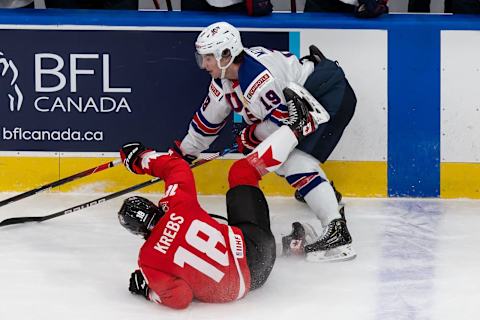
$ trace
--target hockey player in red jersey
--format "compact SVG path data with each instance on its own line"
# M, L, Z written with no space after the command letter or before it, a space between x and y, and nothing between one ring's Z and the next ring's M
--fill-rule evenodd
M263 285L271 272L276 258L276 245L270 226L268 204L257 184L263 175L277 169L285 160L301 139L314 131L318 125L314 117L314 112L309 112L305 104L297 98L296 103L290 103L288 126L283 126L261 144L247 157L234 163L229 172L229 190L226 194L228 225L219 223L203 210L198 202L193 174L185 160L173 151L166 155L162 155L137 143L130 143L123 146L120 153L125 166L132 172L138 174L147 174L161 178L165 181L165 195L157 206L145 198L133 197L126 199L118 214L120 223L132 233L143 236L146 240L140 251L138 259L139 269L131 274L129 290L150 300L177 309L186 308L194 298L204 302L226 302L240 299L251 290Z

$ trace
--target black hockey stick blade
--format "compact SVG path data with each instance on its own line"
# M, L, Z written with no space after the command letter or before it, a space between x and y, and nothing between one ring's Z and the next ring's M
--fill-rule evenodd
M118 165L122 162L119 158L115 160L111 161L72 175L53 182L44 185L36 188L14 196L4 200L0 201L0 207L1 207L10 203L18 201L34 195L39 193L62 185L90 175Z
M156 177L147 181L116 192L100 198L60 211L49 215L33 217L15 217L6 219L0 222L0 227L30 222L40 222L48 220L74 212L99 204L137 190L154 184L162 180L162 179ZM235 145L230 148L227 148L208 157L197 161L190 165L192 169L203 164L223 156L236 150L237 146Z

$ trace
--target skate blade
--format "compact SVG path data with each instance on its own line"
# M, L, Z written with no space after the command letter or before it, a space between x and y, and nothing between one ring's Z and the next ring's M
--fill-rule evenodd
M309 262L337 262L351 260L355 258L356 254L350 243L346 245L342 246L328 250L322 251L310 252L306 254L306 260Z

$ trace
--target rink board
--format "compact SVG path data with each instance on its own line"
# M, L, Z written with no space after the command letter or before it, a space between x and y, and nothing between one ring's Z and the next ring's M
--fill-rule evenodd
M0 79L1 101L0 166L0 191L23 191L99 164L107 158L102 154L112 154L126 141L137 140L165 152L174 140L182 137L192 116L201 104L208 86L208 75L196 67L192 56L194 39L201 28L219 18L208 14L151 12L127 12L117 13L50 10L46 12L25 10L21 12L1 11L0 35L2 39L0 61L11 66ZM361 20L339 15L306 14L300 15L274 14L260 19L237 16L221 16L240 28L246 46L261 45L278 50L288 50L299 56L307 54L309 44L315 44L329 57L338 61L355 91L358 101L356 113L324 169L343 193L350 196L479 197L479 114L477 85L480 79L478 63L480 23L471 17L390 15L376 20ZM114 191L148 178L128 175L118 167L58 189L62 191L81 190ZM200 192L205 194L220 193L226 191L226 175L232 160L218 161L208 165L213 169L198 168L196 175ZM293 190L280 178L270 174L261 184L268 194L289 195ZM210 151L220 150L233 141L232 124L230 120ZM76 156L63 157L63 152L80 153ZM14 75L12 64L19 72Z
M115 158L83 158L59 157L55 158L35 157L2 157L0 161L0 165L5 168L35 168L35 170L16 170L13 175L6 170L0 171L0 189L6 191L24 191L59 179L113 160ZM382 162L365 161L361 162L330 161L324 165L324 169L335 182L336 186L346 196L383 197L387 196L386 189L386 164ZM148 180L148 176L140 175L134 175L121 166L114 168L101 172L54 189L53 192L114 192ZM228 171L234 159L214 161L194 169L197 187L200 194L225 194L228 190ZM262 189L266 194L286 196L293 194L294 190L284 179L272 173L264 177L261 182ZM143 189L142 192L162 193L164 189L163 183L158 183Z

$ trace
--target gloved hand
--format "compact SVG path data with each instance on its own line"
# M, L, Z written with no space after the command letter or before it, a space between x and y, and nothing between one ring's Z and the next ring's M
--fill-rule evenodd
M143 275L140 270L137 270L131 274L129 286L129 290L132 294L141 295L145 297L147 299L149 299L149 288Z
M387 5L388 0L358 0L359 4L355 11L355 15L360 18L374 18L389 12L389 9Z
M126 168L131 172L137 174L144 174L144 173L141 167L141 156L146 152L152 150L146 148L142 143L138 142L133 142L124 144L120 150L120 156Z
M181 146L180 148L181 143L179 140L175 140L173 143L172 147L170 149L171 152L182 158L187 162L190 164L197 159L197 157L192 155L186 154L182 151Z
M236 142L238 146L238 151L246 155L248 154L255 149L255 147L259 145L261 141L257 139L254 133L257 124L254 124L247 127L240 131L239 135L236 138Z

